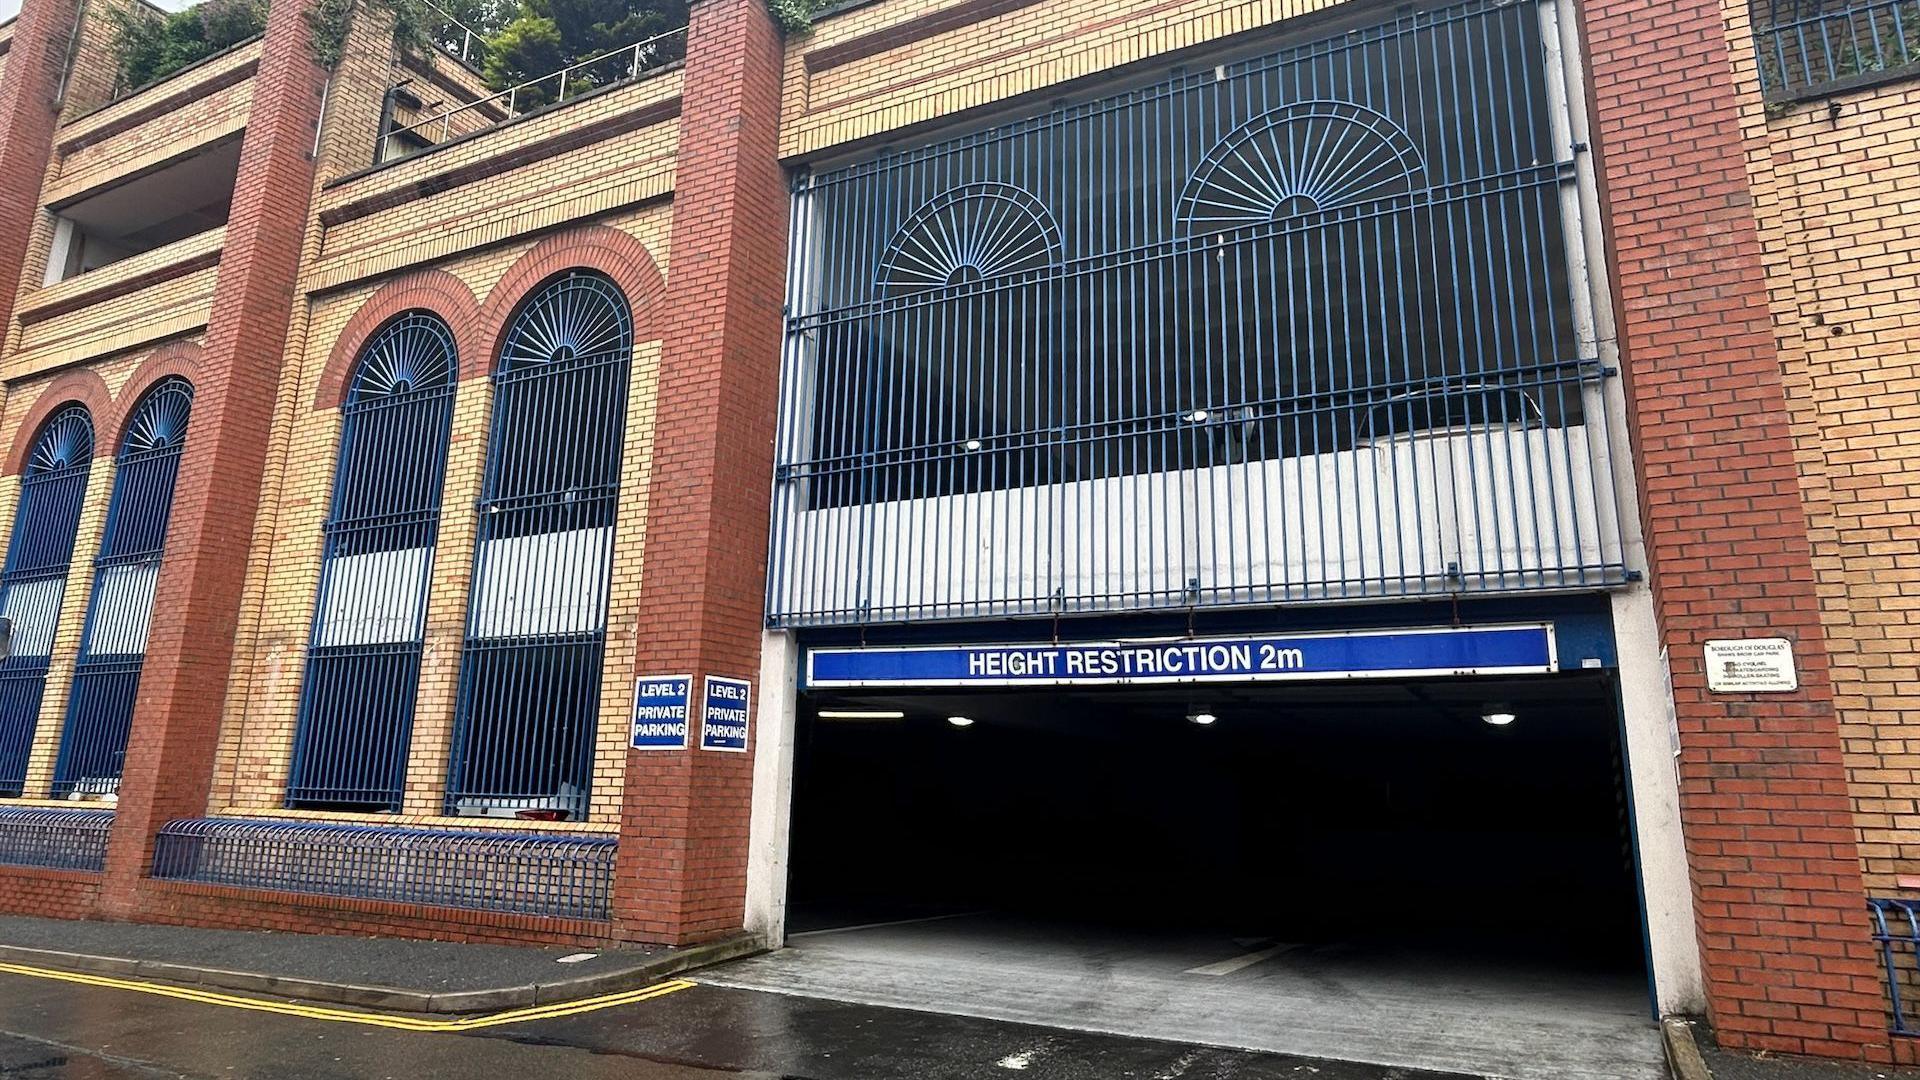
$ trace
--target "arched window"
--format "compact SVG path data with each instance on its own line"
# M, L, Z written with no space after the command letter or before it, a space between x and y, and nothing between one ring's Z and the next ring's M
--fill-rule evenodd
M147 647L154 596L192 404L193 386L184 378L168 377L153 387L140 402L128 424L120 448L83 639L73 681L53 785L56 798L72 794L106 795L118 790L138 684Z
M425 611L439 520L457 366L456 344L446 322L429 312L415 311L399 315L374 334L361 353L343 410L343 425L287 798L288 805L359 810L399 809L418 685Z
M599 706L607 604L634 328L627 299L610 280L598 273L572 269L536 288L508 329L494 377L495 397L461 678L457 729L447 803L453 813L580 818L585 813L590 785L593 735Z
M4 565L0 570L0 613L14 622L12 655L0 663L0 795L17 796L22 792L78 522L84 500L94 445L91 416L83 406L71 403L55 412L37 435L23 474L19 503Z

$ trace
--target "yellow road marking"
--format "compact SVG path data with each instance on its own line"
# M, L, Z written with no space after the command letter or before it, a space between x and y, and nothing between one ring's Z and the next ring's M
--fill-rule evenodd
M1 963L0 972L179 999L204 1004L327 1021L367 1025L414 1032L455 1033L502 1025L569 1016L657 998L695 986L693 982L675 979L635 990L567 1002L527 1007L484 1016L446 1020L425 1019L411 1016L374 1013L245 997L166 984Z

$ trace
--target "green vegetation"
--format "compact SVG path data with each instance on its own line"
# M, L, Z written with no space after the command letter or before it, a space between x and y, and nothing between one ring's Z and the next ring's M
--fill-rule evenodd
M497 89L518 85L687 25L688 15L686 0L523 0L516 14L487 39L482 70L488 83ZM567 95L623 79L634 70L634 55L623 52L600 64L591 64L569 77ZM684 39L658 43L638 58L641 70L683 57ZM552 100L560 90L557 78L524 89L518 103L524 107Z
M810 29L813 17L830 5L830 0L768 0L769 9L778 24L789 34L801 34Z
M137 3L103 7L114 31L119 87L122 92L140 88L258 34L264 30L267 6L265 0L207 0L182 12L161 15Z

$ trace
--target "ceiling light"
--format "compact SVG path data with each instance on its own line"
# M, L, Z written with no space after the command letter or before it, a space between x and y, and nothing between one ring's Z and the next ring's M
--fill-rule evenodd
M816 712L819 719L840 720L902 720L905 715L903 711L893 710L824 709Z
M1503 703L1489 704L1481 719L1487 724L1496 727L1505 727L1514 723L1517 717L1509 705Z
M1191 423L1206 423L1209 419L1211 414L1206 410L1195 410L1183 416L1183 419Z
M1202 709L1190 712L1187 718L1191 723L1202 726L1209 726L1217 722L1217 716L1209 710Z
M960 715L954 715L947 718L947 722L951 725L960 728L964 728L972 726L975 722L972 718Z
M968 439L962 444L965 451L979 451L982 447L982 442L977 439Z

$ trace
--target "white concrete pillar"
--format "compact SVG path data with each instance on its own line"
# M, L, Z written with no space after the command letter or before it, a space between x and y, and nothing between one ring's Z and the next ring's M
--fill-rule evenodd
M796 731L799 651L791 632L768 631L762 638L758 727L756 734L744 927L763 936L769 948L779 948L784 942L787 901L789 847Z

